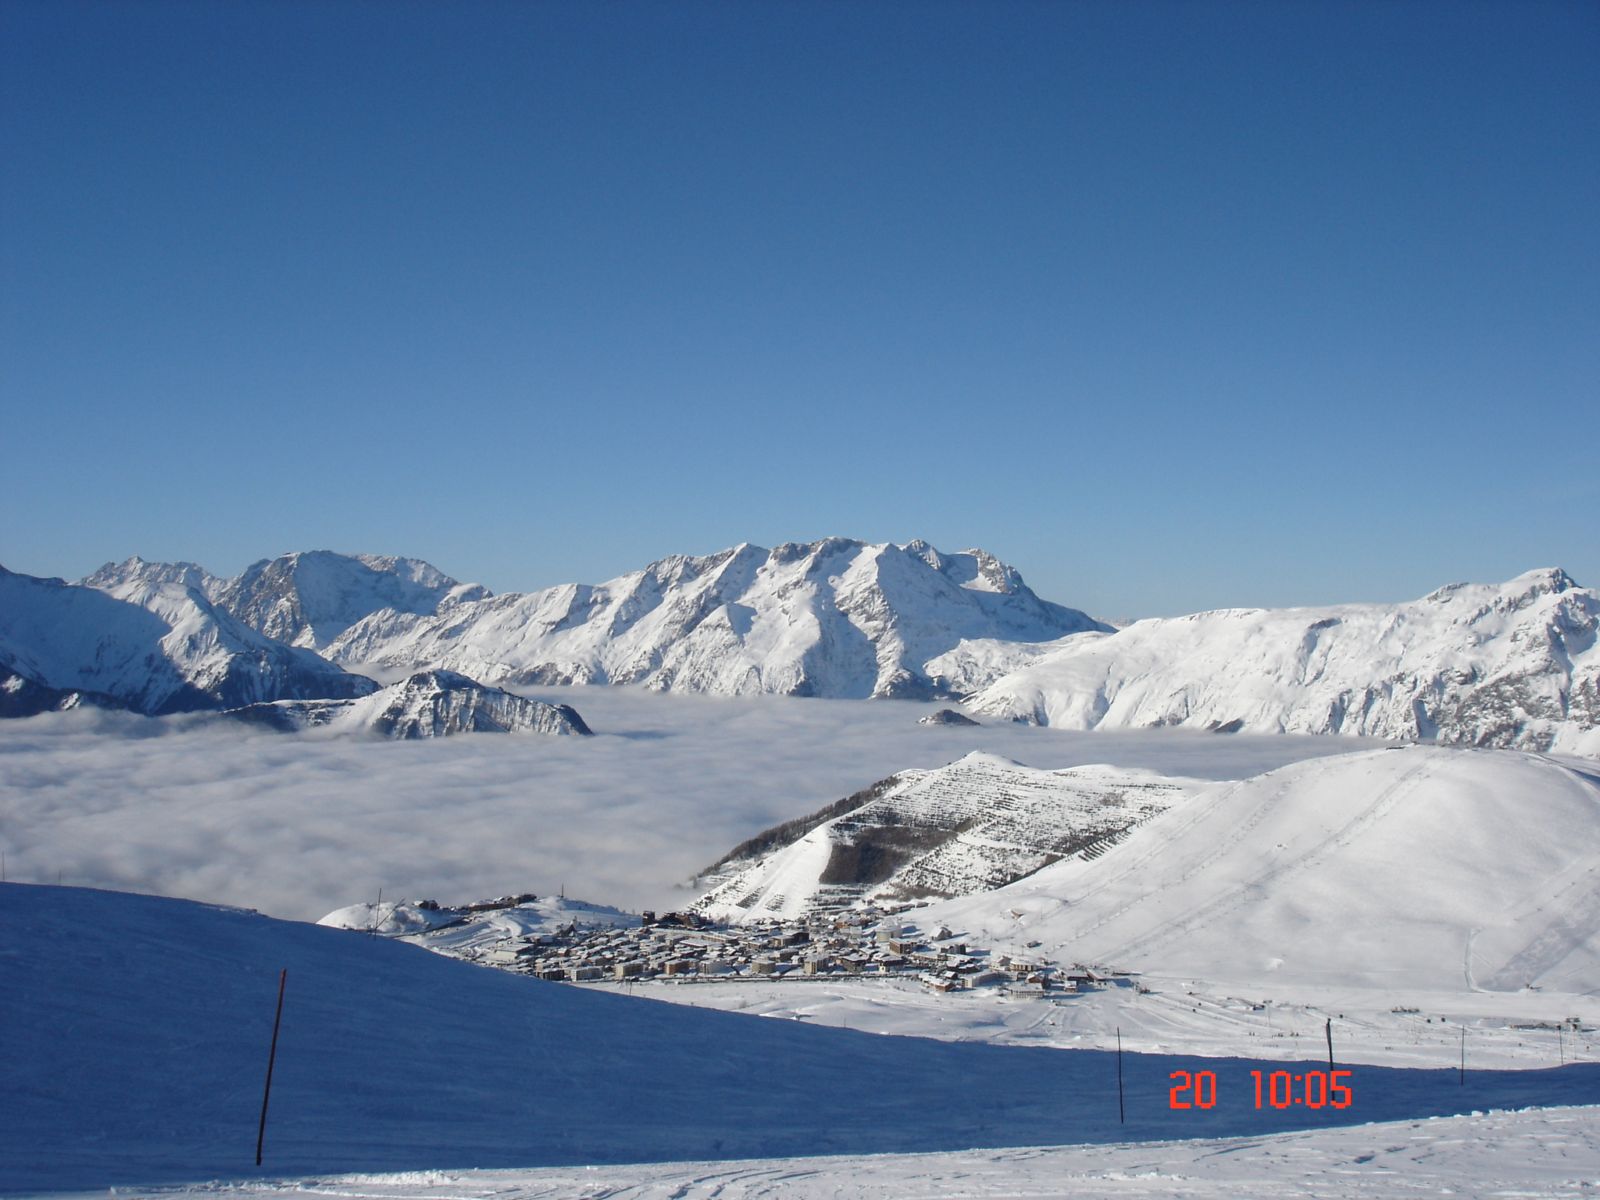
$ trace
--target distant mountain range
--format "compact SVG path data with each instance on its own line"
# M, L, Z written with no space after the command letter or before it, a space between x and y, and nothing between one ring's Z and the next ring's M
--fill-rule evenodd
M1534 571L1499 585L1455 584L1406 604L1271 610L1229 610L1135 623L1121 630L1035 595L1015 570L980 549L945 554L923 542L873 544L834 538L765 548L744 544L704 557L671 556L610 581L502 595L457 581L421 560L315 551L260 561L234 579L218 578L194 563L110 563L75 585L0 571L0 715L16 716L82 704L103 704L153 714L277 703L356 700L377 690L374 680L430 672L483 690L596 682L709 693L966 700L970 711L1008 720L1086 729L1180 725L1221 731L1335 733L1600 754L1600 595L1557 570ZM395 726L494 727L510 709L485 693L437 702L455 716ZM279 714L285 722L333 723L313 706Z
M1075 729L1174 726L1275 733L1342 734L1600 755L1600 593L1579 586L1561 570L1539 570L1497 585L1454 584L1406 604L1214 611L1180 618L1140 621L1109 636L1078 637L976 692L969 707L995 717Z
M431 615L380 610L354 623L327 648L328 657L347 666L441 667L507 686L582 683L639 684L657 690L859 698L954 696L1001 673L967 668L959 684L940 671L940 657L973 643L1034 648L1073 633L1110 629L1081 612L1039 599L1015 570L979 549L947 555L922 542L897 545L832 539L769 549L745 544L705 557L670 557L600 585L571 585L465 603ZM1018 658L1001 650L1006 667Z
M376 682L347 672L308 650L292 647L262 635L210 600L196 586L151 575L126 582L112 592L0 570L0 691L10 697L11 716L90 703L153 715L234 707L262 701L289 699L353 699L377 690Z

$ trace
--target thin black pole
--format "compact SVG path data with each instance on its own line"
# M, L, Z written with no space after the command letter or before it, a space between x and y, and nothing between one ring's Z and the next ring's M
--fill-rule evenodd
M262 1164L262 1154L267 1113L282 1011L287 972L286 968L281 971L273 1033L272 1037L258 1132L255 1162L258 1167Z
M1117 1040L1117 1070L1119 1105L1119 1123L1125 1123L1125 1115L1122 1062L1122 1046L1120 1036L1120 1026L1116 1030Z
M1334 1062L1333 1045L1331 1035L1331 1017L1326 1020L1326 1031L1328 1050L1328 1059L1330 1076L1334 1069Z
M1459 1077L1458 1086L1464 1086L1464 1069L1465 1053L1464 1049L1465 1041L1465 1029L1463 1025L1460 1032L1460 1046L1461 1044L1460 1059Z

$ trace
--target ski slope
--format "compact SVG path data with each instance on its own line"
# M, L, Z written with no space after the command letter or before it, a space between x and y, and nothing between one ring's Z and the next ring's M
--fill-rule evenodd
M214 1181L315 1175L904 1152L1245 1135L1505 1107L1600 1103L1600 1065L1474 1074L1460 1087L1451 1072L1359 1068L1352 1107L1255 1111L1248 1102L1249 1060L1126 1055L1126 1123L1118 1122L1114 1056L888 1037L653 1003L530 980L444 958L385 939L163 898L0 883L0 1049L7 1111L0 1125L0 1194L189 1186ZM289 979L262 1170L253 1165L262 1080L280 968ZM1205 1111L1168 1108L1171 1070L1214 1070L1225 1102Z
M278 1200L287 1188L300 1196L335 1196L351 1200L532 1200L767 1200L881 1200L885 1197L1017 1200L1021 1197L1071 1197L1086 1200L1342 1200L1406 1200L1411 1197L1542 1198L1592 1197L1600 1185L1600 1124L1591 1108L1562 1108L1400 1122L1259 1137L930 1154L778 1159L520 1171L424 1172L348 1176L258 1185L232 1183L183 1188L182 1196L222 1196L230 1200Z

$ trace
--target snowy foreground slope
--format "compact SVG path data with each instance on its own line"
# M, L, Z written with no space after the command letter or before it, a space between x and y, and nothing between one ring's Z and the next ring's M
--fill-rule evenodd
M1147 771L1096 765L1053 771L1037 770L995 755L975 751L942 769L902 771L854 797L861 802L769 846L759 837L760 851L724 860L702 884L711 886L693 907L716 919L730 922L801 918L818 911L845 907L858 900L958 896L999 887L1068 855L1098 855L1132 828L1200 789L1198 781L1171 778Z
M1531 754L1409 746L1296 763L1237 783L1216 785L1138 829L1096 861L1065 860L998 891L934 905L925 916L1002 947L1038 945L1036 953L1177 976L1237 982L1258 989L1327 985L1393 991L1401 1003L1405 989L1513 992L1529 987L1575 994L1600 992L1600 777Z
M1408 604L1267 610L1222 610L1178 618L1141 621L1108 636L1078 638L990 684L970 700L973 710L1002 718L1079 729L1177 725L1257 732L1335 733L1600 755L1600 592L1578 586L1560 570L1539 570L1497 585L1457 583Z
M377 689L374 681L346 672L312 652L278 643L251 629L185 582L154 578L131 581L114 594L99 589L13 573L0 566L0 673L24 682L7 685L17 694L31 683L37 711L74 706L80 699L155 715L286 699L359 697Z
M5 1065L6 1117L0 1124L0 1191L85 1190L285 1175L908 1151L1246 1134L1503 1107L1600 1102L1600 1064L1546 1071L1475 1073L1460 1087L1449 1072L1359 1068L1350 1108L1253 1110L1247 1061L1126 1055L1127 1123L1117 1122L1115 1061L1107 1053L1042 1051L887 1037L662 1005L522 979L359 934L152 897L0 884L0 1057ZM252 1166L264 1061L279 968L289 976L263 1171ZM1208 1110L1168 1108L1171 1070L1215 1070L1222 1102Z
M1016 1200L1020 1197L1067 1197L1100 1200L1388 1200L1446 1195L1471 1199L1593 1197L1600 1189L1600 1123L1594 1109L1570 1107L1372 1124L1350 1128L1237 1138L905 1155L776 1159L512 1171L447 1172L433 1171L323 1178L287 1184L216 1184L182 1189L185 1196L219 1195L234 1200L280 1197L288 1187L300 1194L329 1195L361 1200L559 1200L765 1200L882 1200L886 1197L962 1197L971 1200Z
M979 549L946 555L921 542L876 545L836 538L767 549L745 544L705 557L674 556L600 585L567 585L523 595L504 595L454 607L433 617L381 611L353 625L326 650L335 661L389 668L445 667L488 682L505 684L634 683L661 690L841 697L923 697L971 690L1017 664L1016 647L1107 628L1083 613L1038 599L1014 570ZM947 678L933 661L965 646L967 657L949 660L958 677Z

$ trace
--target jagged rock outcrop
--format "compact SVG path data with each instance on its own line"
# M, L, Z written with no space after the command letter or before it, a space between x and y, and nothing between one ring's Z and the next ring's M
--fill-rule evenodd
M589 736L592 732L573 707L528 699L447 671L424 671L355 701L288 701L247 706L225 713L232 718L285 731L325 728L337 733L367 733L401 741L469 733L530 733Z

